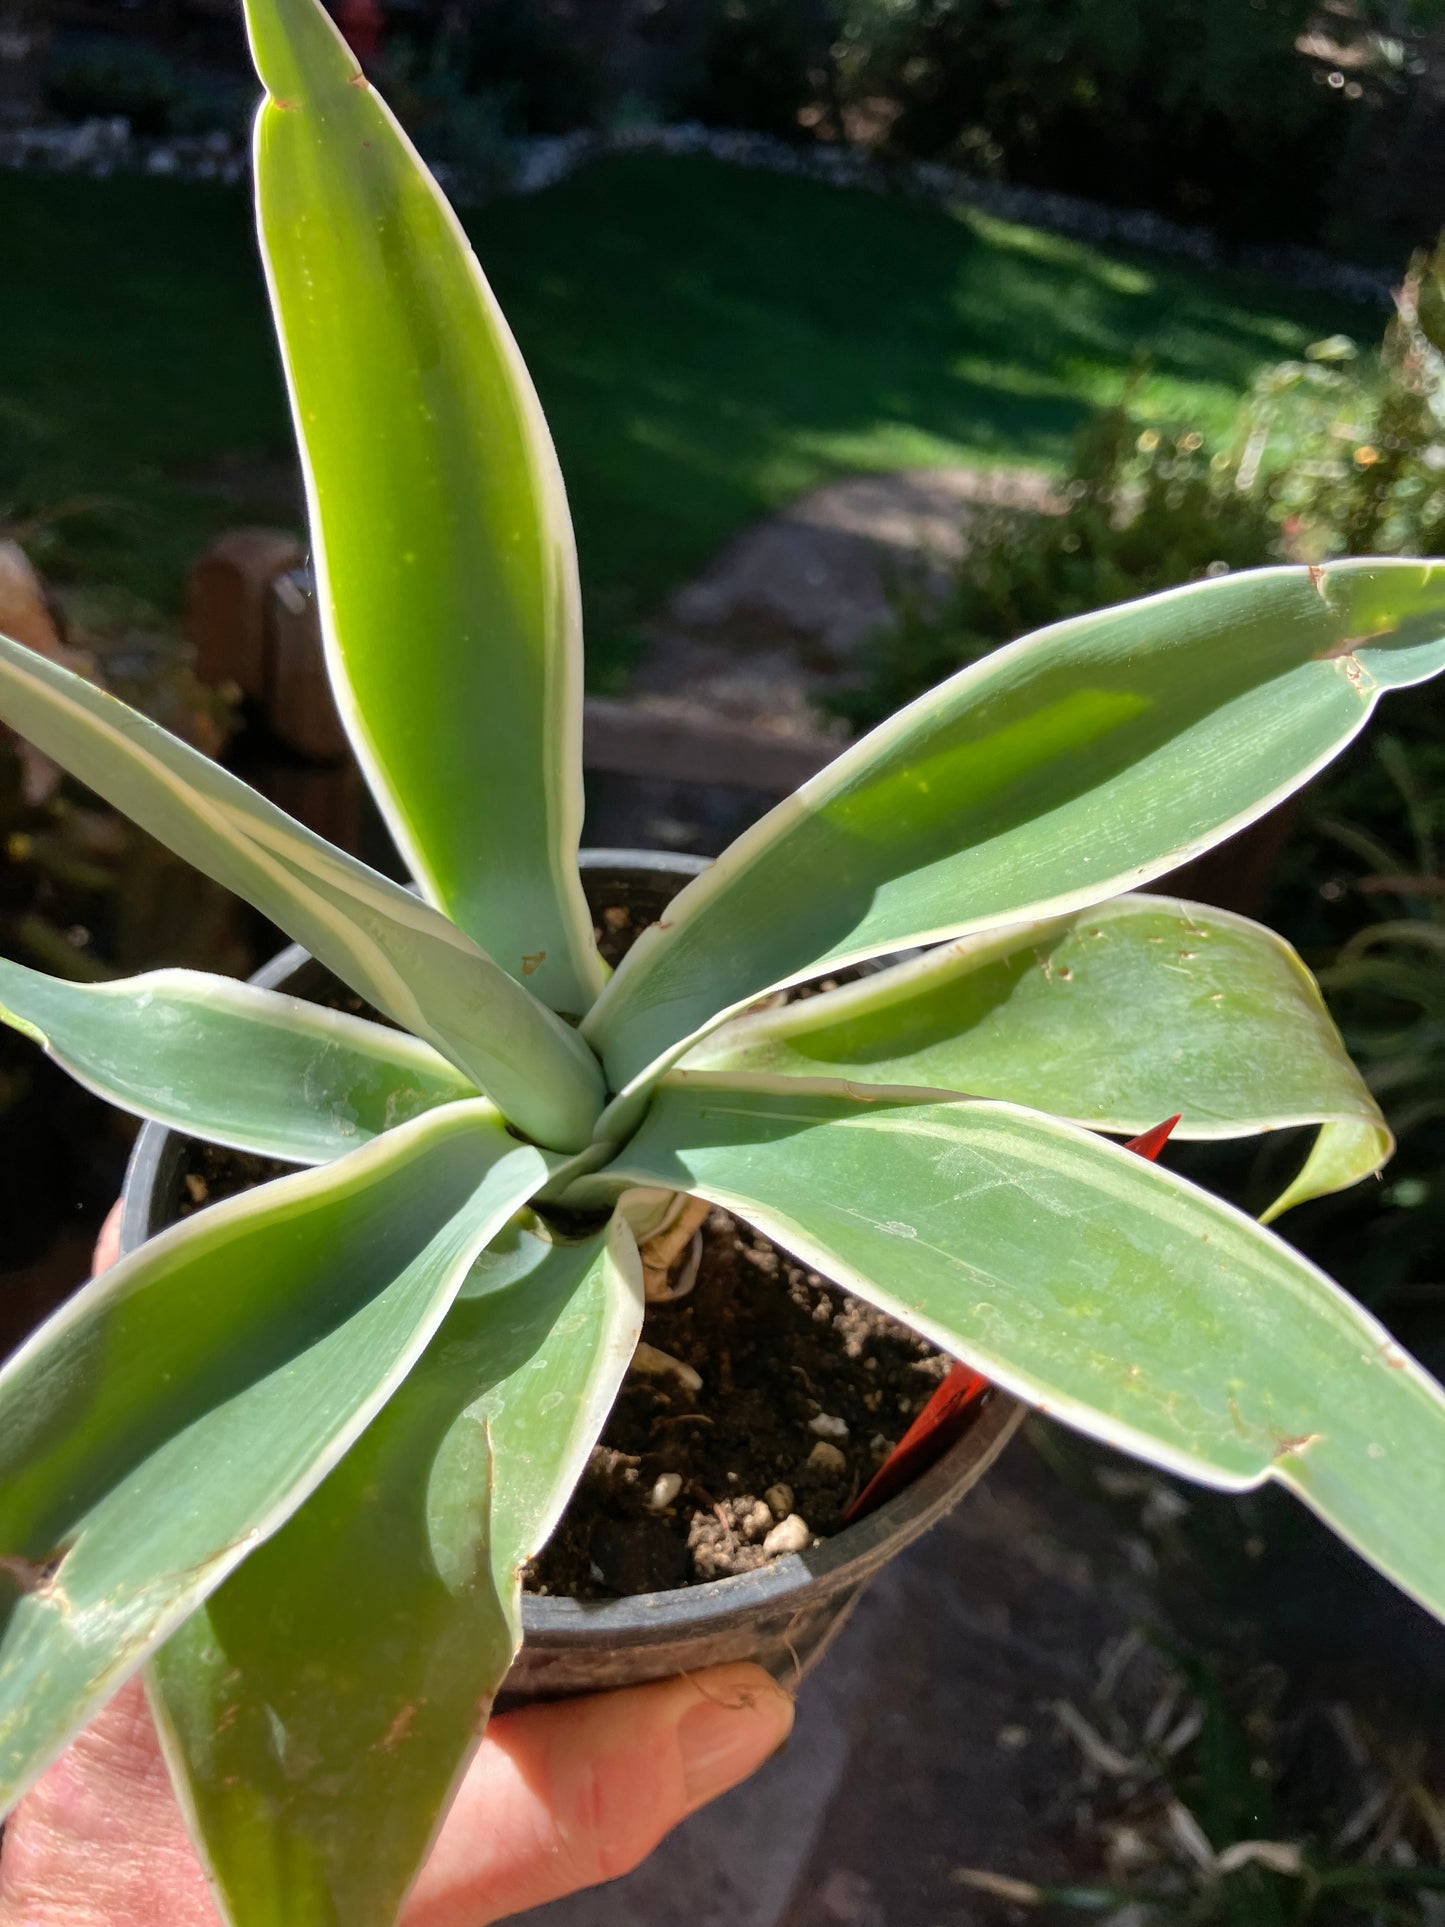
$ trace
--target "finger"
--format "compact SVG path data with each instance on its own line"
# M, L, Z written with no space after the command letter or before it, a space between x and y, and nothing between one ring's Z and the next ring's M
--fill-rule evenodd
M117 1200L109 1212L99 1232L93 1259L93 1275L98 1275L118 1261L120 1256L120 1232L123 1204L123 1200Z
M684 1817L748 1776L785 1741L793 1720L792 1700L764 1671L750 1664L737 1664L584 1700L524 1709L493 1721L404 1915L404 1927L478 1927L628 1872Z

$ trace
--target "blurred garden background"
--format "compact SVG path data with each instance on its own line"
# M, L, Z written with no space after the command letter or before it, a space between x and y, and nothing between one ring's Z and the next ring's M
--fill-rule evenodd
M355 50L453 196L530 365L557 442L578 532L588 629L590 837L708 853L839 743L975 656L1059 617L1235 567L1445 550L1445 14L1443 0L331 0ZM959 1622L973 1661L930 1655L930 1711L888 1745L854 1707L838 1742L887 1776L827 1819L770 1922L932 1927L1089 1913L1132 1927L1173 1920L1252 1927L1445 1920L1445 1640L1281 1499L1224 1504L1096 1456L1040 1424L986 1514L948 1542L985 1574L993 1617ZM0 0L0 626L117 689L323 827L377 844L329 726L288 712L274 678L311 633L299 477L252 230L245 145L253 95L235 0ZM1186 887L1279 927L1313 967L1401 1142L1384 1181L1295 1213L1282 1225L1439 1371L1445 1354L1445 731L1436 693L1387 703L1368 741ZM15 741L0 735L0 954L87 979L173 961L244 972L273 939ZM9 1031L0 1034L0 1351L78 1280L125 1163L126 1132ZM1256 1209L1302 1145L1273 1141L1175 1162ZM875 1893L894 1838L878 1816L927 1769L942 1847ZM943 1745L963 1749L955 1812L936 1812ZM679 730L705 782L684 782L664 742ZM947 1590L937 1548L917 1584Z

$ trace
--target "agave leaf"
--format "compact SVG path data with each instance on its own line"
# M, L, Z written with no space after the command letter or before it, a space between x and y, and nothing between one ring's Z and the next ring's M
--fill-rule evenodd
M1261 1215L1261 1223L1271 1223L1298 1204L1344 1189L1379 1170L1393 1152L1394 1137L1382 1120L1378 1123L1336 1121L1323 1125L1301 1170L1281 1195Z
M0 718L183 858L256 906L379 1010L430 1043L492 1097L508 1117L541 1142L565 1151L586 1142L602 1096L597 1064L572 1030L512 979L455 926L408 891L312 834L233 776L150 720L62 668L0 635Z
M1382 690L1421 682L1445 667L1445 565L1389 560L1265 570L1207 581L1055 625L986 657L897 713L756 824L671 904L666 921L643 934L604 991L583 1028L604 1057L613 1089L641 1085L683 1042L763 993L869 956L1088 906L1162 874L1258 817L1320 769L1361 729ZM635 1106L600 1127L613 1140L624 1132Z
M154 1658L151 1691L177 1784L214 1882L236 1927L286 1921L295 1927L389 1927L438 1827L520 1641L519 1568L548 1538L607 1415L642 1328L641 1267L621 1217L581 1244L553 1247L514 1226L481 1258L425 1355L357 1444L277 1535L245 1561Z
M175 1225L79 1292L0 1371L0 1811L4 1810L115 1688L243 1558L289 1516L364 1429L428 1343L478 1252L536 1188L547 1168L541 1152L516 1144L492 1106L475 1100L439 1108L321 1169L282 1178Z
M554 448L521 356L461 228L433 180L316 0L246 0L256 67L269 93L256 125L256 185L261 242L303 458L327 662L345 725L398 845L432 901L553 1008L581 1014L603 981L575 861L582 818L580 601L572 529Z
M605 1199L626 1183L686 1189L734 1210L809 1264L908 1323L992 1380L1090 1435L1213 1486L1241 1491L1272 1477L1292 1488L1357 1550L1438 1616L1445 1617L1445 1563L1437 1527L1445 1501L1445 1394L1370 1315L1276 1235L1177 1176L1075 1126L994 1101L795 1079L675 1073L660 1084L643 1127L612 1168L573 1185L577 1202Z
M34 1039L80 1083L115 1105L188 1134L291 1163L315 1164L341 1157L368 1139L443 1103L476 1097L476 1088L430 1047L399 1031L270 990L198 972L170 969L101 984L75 984L0 958L0 1018Z
M1309 972L1289 944L1258 923L1209 906L1132 894L1066 917L966 938L823 995L736 1019L711 1035L684 1060L687 1069L786 1074L935 1089L1006 1100L1126 1137L1177 1111L1177 1137L1219 1140L1318 1122L1323 1127L1316 1153L1270 1213L1355 1182L1379 1168L1394 1146L1379 1109L1351 1060Z

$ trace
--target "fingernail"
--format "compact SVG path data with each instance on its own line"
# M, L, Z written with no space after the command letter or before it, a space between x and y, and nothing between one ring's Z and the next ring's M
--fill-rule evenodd
M731 1700L705 1700L689 1708L678 1725L678 1740L687 1797L691 1806L702 1805L740 1782L778 1749L792 1728L793 1702L773 1684L736 1689Z

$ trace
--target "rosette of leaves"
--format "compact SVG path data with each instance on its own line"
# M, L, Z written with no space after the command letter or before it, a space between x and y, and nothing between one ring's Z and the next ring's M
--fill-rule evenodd
M18 645L0 642L0 716L105 798L281 925L394 1028L226 980L176 971L87 987L0 965L8 1017L114 1102L188 1133L306 1167L178 1222L80 1292L0 1373L0 1792L11 1802L127 1675L145 1664L167 1754L221 1908L236 1925L391 1922L427 1849L520 1638L519 1569L553 1528L625 1372L643 1317L638 1248L683 1195L721 1204L1020 1396L1127 1452L1226 1489L1278 1479L1431 1611L1445 1615L1445 1396L1370 1317L1272 1232L1112 1141L1178 1110L1183 1135L1219 1137L1316 1124L1315 1150L1279 1208L1374 1171L1390 1140L1297 958L1258 925L1135 890L1272 807L1359 732L1378 697L1445 668L1445 565L1390 560L1232 576L1057 624L956 675L850 748L690 885L609 978L578 884L581 670L575 554L555 456L518 352L455 220L315 0L247 0L264 101L256 130L260 229L303 453L330 670L351 740L420 889L414 895L323 842L151 721ZM918 959L791 1007L755 1008L789 986L922 945Z

